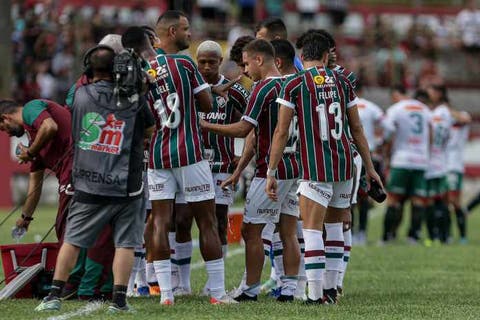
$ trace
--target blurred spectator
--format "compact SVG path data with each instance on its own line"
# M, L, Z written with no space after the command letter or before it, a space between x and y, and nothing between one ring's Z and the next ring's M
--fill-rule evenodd
M296 0L296 2L297 10L299 14L300 22L303 24L307 24L311 23L314 19L316 14L320 9L320 0Z
M348 7L349 1L347 0L325 0L325 7L331 18L334 26L338 26L342 25L345 20L346 17L348 12Z
M480 51L480 10L476 6L476 0L467 0L466 3L465 8L461 11L459 13L456 20L459 30L461 34L462 45L467 51L476 53Z
M252 26L255 22L256 13L255 8L256 4L256 0L237 0L237 1L240 11L239 19L240 23L247 24L252 24Z

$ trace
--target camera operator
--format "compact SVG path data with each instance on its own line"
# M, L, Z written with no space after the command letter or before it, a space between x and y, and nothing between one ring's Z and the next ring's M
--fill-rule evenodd
M75 148L74 152L73 183L75 190L74 200L70 209L64 243L60 250L50 293L35 310L39 311L59 310L61 305L59 296L71 270L74 266L80 249L92 246L95 240L106 224L111 224L115 246L115 256L113 266L114 281L113 300L108 312L129 311L126 301L127 286L134 259L134 247L142 245L144 225L142 166L144 138L149 138L154 129L154 119L144 100L132 101L115 93L116 89L113 78L114 51L108 47L98 46L88 52L86 57L93 73L93 83L77 88L72 108L72 130Z

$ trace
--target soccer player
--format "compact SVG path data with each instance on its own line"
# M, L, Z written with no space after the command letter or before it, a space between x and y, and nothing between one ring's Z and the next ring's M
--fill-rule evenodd
M297 73L298 69L295 65L295 49L289 41L285 39L277 39L270 41L275 51L275 63L279 71L285 79ZM306 279L304 259L304 250L305 252L303 233L302 229L303 225L302 220L298 219L297 222L297 237L300 248L300 262L297 288L295 294L295 298L303 300L305 299ZM281 271L283 271L283 247L278 232L275 232L273 236L273 242L272 242L275 264L275 266L279 266L279 268L275 267L278 279L282 276ZM292 147L293 145L298 157L298 124L297 117L294 116L290 130L289 143Z
M189 21L187 17L183 12L176 10L168 10L159 17L156 24L156 34L158 35L159 41L158 48L155 47L157 54L178 54L178 52L189 48L191 40L191 34Z
M362 97L363 95L363 87L360 82L357 82L355 89L358 99L357 107L364 131L365 136L368 142L370 153L373 154L376 150L378 146L378 140L376 137L376 129L381 126L381 122L383 118L384 114L383 110L376 104ZM366 234L368 218L369 203L368 198L364 192L363 194L354 193L353 197L357 197L359 218L358 233L356 237L357 243L362 245L366 244ZM377 171L378 173L378 166L376 166Z
M273 140L268 167L269 172L276 172L288 139L289 125L296 111L298 117L300 158L301 170L298 192L299 196L300 211L303 218L305 243L305 264L308 281L308 301L312 303L336 303L336 294L337 278L333 277L324 284L327 290L323 291L323 272L325 268L325 256L322 235L325 213L329 211L340 217L350 208L350 194L352 187L352 172L353 160L351 146L346 128L348 122L354 140L365 164L367 180L373 179L381 185L381 181L373 166L368 149L368 145L363 133L356 106L356 97L352 87L344 76L324 67L328 58L329 42L322 36L315 33L306 37L303 48L302 57L305 70L287 80L277 100L281 104L279 118ZM278 185L274 175L267 175L266 193L274 200L278 194ZM341 231L331 236L342 242L341 250L331 253L339 256L341 264L343 256L343 235Z
M282 279L281 295L276 300L281 301L292 301L296 286L299 263L299 248L296 233L287 227L293 222L295 226L298 215L297 203L295 193L298 168L294 150L285 152L279 166L278 177L280 181L280 191L277 198L273 201L269 199L264 192L267 174L277 175L276 172L267 171L267 161L274 128L277 122L278 105L275 100L281 88L282 78L275 65L274 58L274 49L270 43L261 39L256 39L243 48L243 61L245 65L245 71L252 80L257 82L249 100L247 109L240 122L228 125L203 123L204 129L211 131L218 134L233 137L244 137L248 135L244 151L237 168L232 176L237 177L256 152L256 173L247 195L242 230L242 235L245 242L247 279L241 294L234 298L238 301L256 301L260 290L260 282L264 259L262 240L262 231L268 222L279 223L280 233L284 249L284 259L285 275ZM256 141L252 138L255 132Z
M392 102L396 102L387 110L384 123L386 140L390 144L386 149L386 167L390 167L387 182L387 188L388 194L386 211L384 220L383 243L394 239L402 217L403 202L410 197L411 203L411 227L408 235L414 242L419 239L418 231L421 225L422 218L425 214L427 194L427 184L424 175L429 165L430 129L431 113L428 107L418 100L409 98L403 86L396 86L391 89Z
M350 136L350 140L353 152L354 176L351 199L351 206L350 211L345 211L343 216L336 215L329 211L326 212L325 221L325 231L323 235L326 241L326 251L332 251L337 252L341 250L341 242L337 240L338 234L343 232L343 258L339 258L339 254L326 253L326 277L331 283L338 272L337 283L337 290L340 295L343 293L343 280L350 257L352 242L352 206L356 204L359 188L362 169L362 162L360 154L357 151L355 145ZM316 34L324 38L328 43L329 48L328 51L327 67L345 76L350 83L353 89L355 89L357 81L356 75L352 72L337 64L336 48L336 44L335 40L331 34L325 30L321 29L310 29L299 37L296 44L298 49L302 49L306 41L311 34ZM346 133L350 134L348 128ZM337 261L340 259L344 261Z
M430 150L430 162L426 175L430 200L430 205L427 217L427 224L430 235L430 240L434 240L439 239L443 244L449 240L450 218L447 195L448 189L447 173L448 175L448 141L450 137L451 129L455 121L459 124L466 124L469 120L469 116L460 113L449 108L449 100L446 87L443 85L433 85L426 88L432 104L432 142ZM464 221L460 220L463 229L464 227ZM464 220L463 211L461 215Z
M284 22L279 18L273 17L264 20L258 23L255 30L255 35L257 39L263 39L268 41L277 40L281 39L286 40L288 39L288 34L287 29ZM302 70L303 68L301 61L296 55L294 58L294 65L297 70Z
M148 174L150 198L152 205L151 218L153 222L152 257L156 275L161 289L161 305L172 305L174 301L172 289L170 251L168 232L172 217L175 194L180 191L184 193L185 198L200 230L200 250L206 266L212 304L230 303L235 302L225 294L224 273L224 262L215 213L215 195L212 176L208 162L204 160L200 129L198 125L198 111L211 112L211 97L208 85L191 61L180 56L157 55L141 28L131 27L121 36L124 46L134 48L147 63L148 72L153 78L150 88L149 101L156 120L157 129L152 138L150 146L150 157Z
M467 244L466 225L467 214L461 204L461 193L463 186L464 162L464 151L469 135L469 123L463 124L455 121L451 129L447 150L448 185L449 185L448 197L449 203L454 209L457 221L457 224L460 236L460 243ZM462 112L464 116L470 118L470 115L466 112Z
M231 189L221 187L222 182L229 178L235 168L234 139L203 131L202 136L204 147L204 159L208 160L212 171L215 191L216 214L218 223L218 231L222 245L223 257L227 252L227 240L228 208L233 202L233 193ZM237 83L230 88L226 97L213 93L213 106L212 111L208 113L200 112L200 117L213 123L228 124L239 120L246 106L249 93L244 87ZM190 280L191 232L193 214L187 210L181 220L177 220L177 236L176 257L179 268L179 286L174 291L174 295L183 295L191 293ZM229 80L219 73L219 68L223 60L221 47L216 41L204 41L198 46L196 55L199 72L210 85L220 85L229 83ZM208 293L208 282L204 291Z
M156 33L158 40L153 37L152 32L143 28L147 33L149 39L157 54L167 54L176 55L181 51L189 48L191 40L191 33L189 21L187 17L183 12L176 10L166 10L158 19L156 25ZM175 228L176 220L180 220L185 216L190 216L189 208L182 193L180 191L176 196L175 205L172 223L169 229L169 245L171 249L172 271L172 287L175 289L179 284L179 271L178 260L176 256L176 249L177 245ZM152 251L150 242L152 233L153 221L148 217L146 229L146 247L147 265L146 269L148 281L150 286L150 294L159 295L159 288L156 282L156 278L152 261ZM192 251L192 241L187 241L182 244L184 250L183 255L187 257L182 262L188 262ZM189 60L194 66L195 64L191 58L185 55L181 55L182 58Z

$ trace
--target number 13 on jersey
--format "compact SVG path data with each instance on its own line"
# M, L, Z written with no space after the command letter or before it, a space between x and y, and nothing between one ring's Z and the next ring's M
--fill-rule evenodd
M329 130L328 120L328 116L326 112L328 109L328 114L334 116L335 126L330 131L331 136L336 140L341 139L343 128L342 110L340 103L336 102L332 102L327 108L325 104L321 104L316 107L316 111L318 114L320 126L321 139L324 141L329 141L329 136L328 128Z

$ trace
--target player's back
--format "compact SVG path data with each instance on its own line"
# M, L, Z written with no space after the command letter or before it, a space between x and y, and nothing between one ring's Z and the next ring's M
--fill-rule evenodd
M448 144L447 149L448 166L448 170L451 171L463 173L464 171L464 151L469 135L469 126L456 123L454 123L450 130L450 135Z
M148 61L147 67L149 74L154 76L155 81L150 86L148 100L156 121L157 129L152 138L150 153L150 166L154 168L172 168L190 165L202 160L202 152L200 132L197 112L194 102L194 95L208 87L192 60L178 56L158 55L155 59Z
M450 132L453 122L453 118L447 105L438 105L432 112L432 119L431 123L432 129L432 135L431 156L429 168L426 176L430 178L439 177L444 175L448 172L447 161L447 153L448 141L450 136Z
M394 134L393 146L391 160L391 167L418 169L424 169L428 166L429 154L429 136L431 113L428 107L419 101L412 99L403 100L393 105L388 109L385 121L385 127L387 131Z
M298 119L300 154L302 173L302 179L317 181L344 181L350 179L352 174L352 152L348 136L346 111L348 107L355 105L357 100L350 83L342 74L318 66L310 68L287 80L279 102L296 110Z
M368 100L363 98L359 98L357 104L358 111L360 118L369 147L370 151L375 150L376 146L375 128L376 124L380 121L383 116L383 110L379 106L372 102Z

